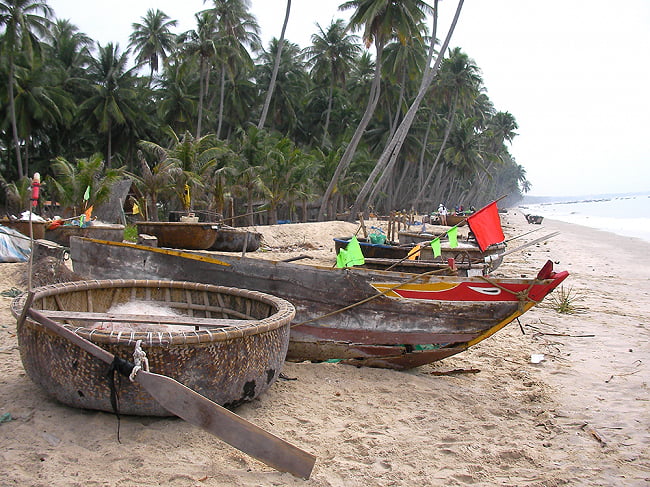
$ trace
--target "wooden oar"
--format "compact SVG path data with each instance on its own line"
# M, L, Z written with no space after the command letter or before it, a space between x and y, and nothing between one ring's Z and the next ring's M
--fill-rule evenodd
M306 479L310 476L316 457L273 435L258 427L169 377L145 371L140 369L135 376L136 381L169 412L213 434L232 446L274 468ZM116 357L112 354L31 308L27 304L25 314L56 334L72 342L97 358L111 365ZM31 303L30 295L26 302Z

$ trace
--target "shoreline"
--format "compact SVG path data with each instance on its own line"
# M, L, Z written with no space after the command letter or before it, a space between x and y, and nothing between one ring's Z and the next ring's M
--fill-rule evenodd
M525 204L521 203L512 208L526 214L532 214L563 222L600 230L626 237L637 238L650 243L650 193L641 193L633 195L616 195L604 198Z
M181 420L172 418L121 417L121 445L116 440L117 421L112 414L68 408L50 399L24 374L15 337L15 322L8 310L11 298L1 297L0 360L0 414L11 413L11 421L0 424L5 446L1 454L0 472L6 483L19 485L222 486L288 485L329 487L405 485L441 486L500 485L587 485L647 485L650 478L650 395L648 391L650 355L650 270L646 264L650 243L583 226L545 219L540 230L512 241L513 248L557 230L561 235L509 255L495 275L534 275L547 259L554 260L556 270L568 270L571 274L563 286L584 295L576 304L587 310L570 316L551 310L549 298L498 333L459 355L405 372L326 363L285 363L284 376L259 398L236 409L237 414L318 457L311 477L307 482L273 470ZM332 261L332 238L357 226L340 222L282 225L262 230L279 250L267 253L280 258L305 253ZM510 209L502 217L507 239L533 230L519 210ZM0 269L5 288L16 286L26 264L4 264ZM543 362L531 363L532 354L544 354Z

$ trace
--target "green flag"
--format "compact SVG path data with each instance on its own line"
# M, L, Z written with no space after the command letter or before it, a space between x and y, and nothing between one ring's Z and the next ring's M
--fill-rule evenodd
M457 226L454 226L447 231L447 235L449 240L450 248L453 248L458 247L457 234L457 230L458 230Z
M348 254L348 261L347 266L362 265L365 263L365 260L359 243L356 236L353 236L348 244L346 249Z
M353 236L346 247L346 249L341 249L337 256L337 267L348 267L358 265L363 265L365 261L361 248L356 236Z
M430 242L431 247L432 247L434 258L437 257L441 256L441 247L440 238L438 237L436 238Z
M344 249L340 249L337 255L336 262L336 267L341 268L342 268L346 267L347 257L347 251Z
M85 189L84 198L83 196L84 201L88 201L90 197L90 186L87 186L86 191Z

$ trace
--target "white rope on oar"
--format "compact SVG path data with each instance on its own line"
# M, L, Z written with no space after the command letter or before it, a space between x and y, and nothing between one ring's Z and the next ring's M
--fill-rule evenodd
M134 383L137 373L141 370L145 370L147 373L149 370L149 365L148 360L144 351L141 347L141 340L137 340L134 351L133 356L135 366L128 378Z

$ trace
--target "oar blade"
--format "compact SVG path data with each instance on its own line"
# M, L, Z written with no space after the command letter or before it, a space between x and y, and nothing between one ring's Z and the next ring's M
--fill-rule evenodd
M169 412L213 434L230 445L280 471L284 471L305 479L309 478L315 462L316 457L277 437L258 427L169 377L139 370L135 379Z

